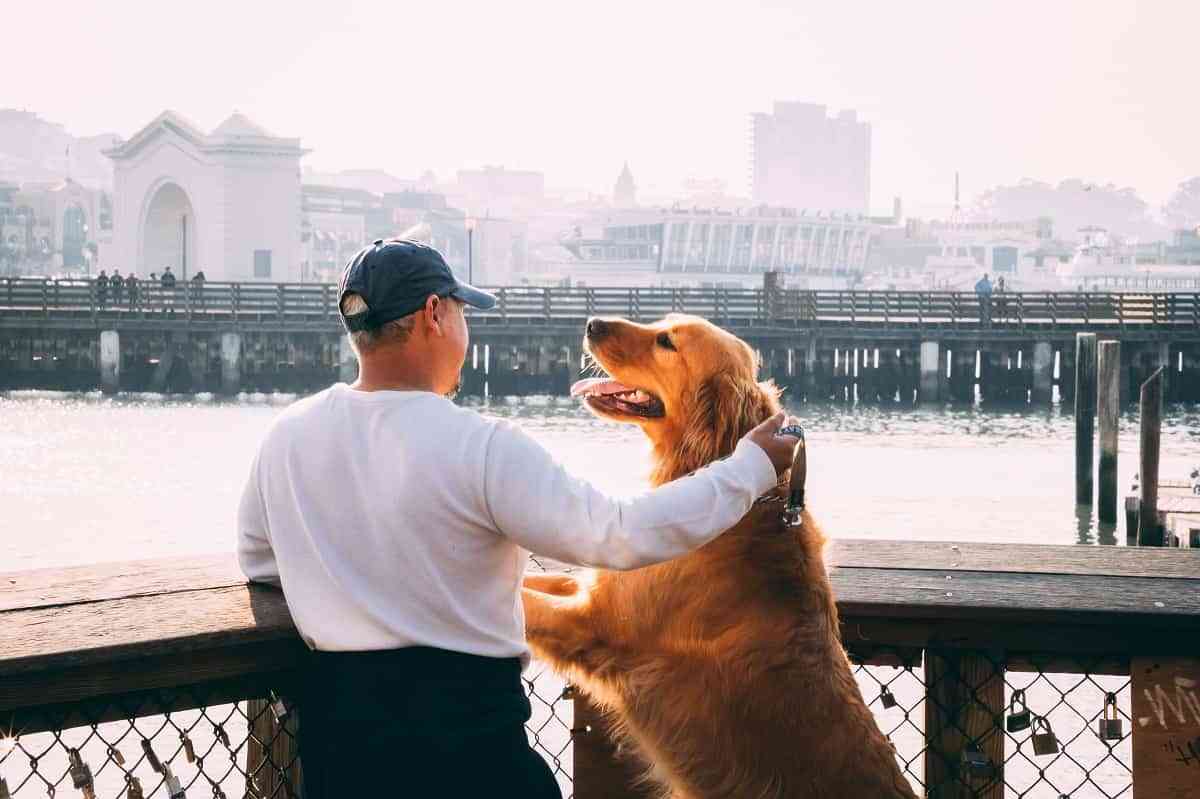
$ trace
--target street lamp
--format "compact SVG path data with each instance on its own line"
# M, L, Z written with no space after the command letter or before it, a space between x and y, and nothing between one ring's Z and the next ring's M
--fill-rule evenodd
M468 236L468 284L473 285L473 234L477 221L473 218L466 218L465 225Z

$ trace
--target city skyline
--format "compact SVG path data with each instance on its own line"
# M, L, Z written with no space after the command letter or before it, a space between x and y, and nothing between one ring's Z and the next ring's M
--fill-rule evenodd
M781 99L817 102L835 112L851 108L872 126L871 210L885 213L899 194L912 215L942 215L951 208L954 171L962 172L964 198L1027 178L1055 183L1069 177L1133 188L1154 207L1162 205L1181 182L1200 172L1200 154L1191 142L1200 114L1186 99L1186 75L1179 56L1200 22L1200 10L1161 3L1136 8L1076 3L940 7L931 3L858 9L792 9L768 3L739 6L737 15L670 3L645 7L614 3L601 15L531 1L504 9L449 3L414 10L356 2L338 8L338 17L284 4L217 5L187 24L187 36L174 36L180 23L170 10L128 2L107 5L103 16L76 15L74 25L49 8L24 7L14 13L29 29L55 29L58 59L6 86L6 105L27 108L81 136L111 131L128 138L163 108L173 108L208 130L236 108L278 136L298 136L312 152L302 163L319 171L377 167L408 178L430 168L444 181L461 169L491 164L545 172L548 187L579 187L604 195L627 160L644 197L679 195L686 179L720 178L734 194L748 196L749 115ZM9 68L46 60L45 41L19 36L8 45Z

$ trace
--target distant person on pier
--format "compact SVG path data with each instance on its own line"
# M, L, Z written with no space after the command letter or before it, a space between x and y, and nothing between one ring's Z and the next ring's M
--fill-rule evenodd
M119 269L114 269L114 273L110 278L110 286L113 297L114 308L119 308L122 303L123 298L124 282L119 272Z
M125 284L128 294L128 306L130 311L137 310L138 306L140 288L139 287L139 281L134 272L130 272L125 279Z
M174 312L176 277L171 270L171 266L167 265L160 279L160 284L163 294L164 304L173 316Z
M377 241L357 254L343 273L339 294L340 314L359 362L359 378L299 401L277 416L254 459L238 512L238 561L248 578L280 586L298 631L312 652L299 695L305 797L432 796L561 799L560 789L547 763L530 748L524 726L532 711L520 676L529 659L520 589L530 551L567 563L630 570L677 557L705 544L740 519L790 464L796 438L777 435L784 418L780 413L745 435L730 457L632 499L617 501L566 471L531 437L510 421L485 416L451 403L470 344L464 307L492 308L496 298L457 280L438 251L413 241Z
M203 308L204 302L204 286L206 279L203 270L199 270L193 276L191 280L192 294L194 300Z
M981 279L976 283L974 288L979 300L979 306L980 324L985 327L990 325L991 313L991 299L993 292L993 286L986 272Z
M96 295L100 308L105 308L107 301L109 282L109 278L105 270L102 269L95 280L95 285Z

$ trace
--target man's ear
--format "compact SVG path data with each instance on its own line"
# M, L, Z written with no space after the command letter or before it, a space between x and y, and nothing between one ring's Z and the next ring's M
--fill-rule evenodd
M444 317L444 306L440 298L436 294L432 294L427 297L424 309L425 322L432 328L440 328L440 323Z

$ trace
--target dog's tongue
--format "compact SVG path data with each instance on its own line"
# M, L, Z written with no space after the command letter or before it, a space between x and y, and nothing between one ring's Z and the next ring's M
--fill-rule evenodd
M630 387L609 378L588 378L577 381L572 385L570 393L572 397L581 397L619 393L633 391Z

